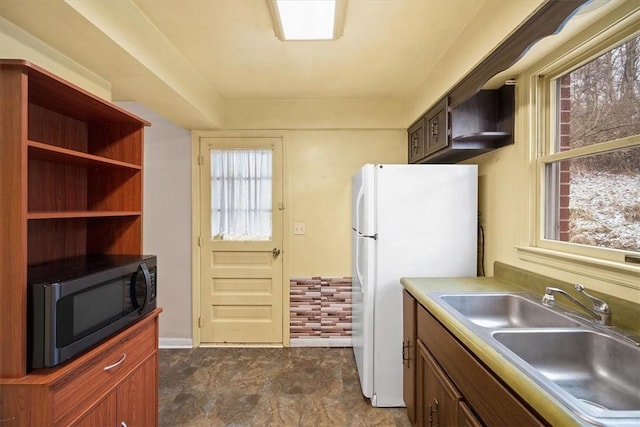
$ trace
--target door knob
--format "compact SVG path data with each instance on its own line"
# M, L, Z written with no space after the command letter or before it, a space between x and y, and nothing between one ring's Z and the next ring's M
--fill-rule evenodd
M274 248L272 251L273 257L275 257L279 256L281 252L279 248Z

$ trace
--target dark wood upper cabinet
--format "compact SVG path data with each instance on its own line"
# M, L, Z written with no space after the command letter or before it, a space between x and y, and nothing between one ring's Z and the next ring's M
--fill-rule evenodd
M424 118L421 118L409 128L408 132L409 142L408 153L409 151L409 163L413 163L417 162L424 157L425 147L424 122Z
M515 91L513 85L506 85L499 89L480 90L494 76L507 69L523 56L530 47L540 39L560 31L567 21L587 0L548 0L543 4L520 26L471 71L449 92L428 109L427 113L415 121L408 131L409 163L455 163L468 159L514 142L513 136L515 109ZM420 152L416 147L415 128L423 126L423 148Z
M448 147L450 143L450 130L448 100L445 98L433 107L426 115L424 120L426 125L425 132L425 142L426 140L424 155L427 157Z
M515 99L514 86L506 85L499 89L491 90L482 90L461 104L452 108L447 97L431 109L412 126L414 130L419 123L420 129L424 128L424 147L416 153L410 151L409 163L455 163L509 144L513 143ZM410 133L410 150L412 142Z

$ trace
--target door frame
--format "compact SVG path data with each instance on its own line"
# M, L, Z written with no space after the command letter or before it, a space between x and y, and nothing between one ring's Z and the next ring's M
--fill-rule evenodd
M289 197L288 172L288 132L283 130L275 131L248 130L234 131L212 131L192 130L191 154L192 176L191 182L192 190L192 323L192 344L194 348L202 346L199 322L201 315L200 295L201 285L201 248L199 244L200 232L200 214L201 210L200 189L200 166L199 162L201 138L280 138L282 142L282 171L283 199L284 209L283 213L282 259L282 344L285 348L290 346L290 259L289 255L291 236L288 201Z

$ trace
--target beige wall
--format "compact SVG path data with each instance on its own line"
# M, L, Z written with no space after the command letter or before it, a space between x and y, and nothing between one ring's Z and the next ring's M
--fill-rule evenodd
M470 70L492 51L495 46L508 37L510 33L542 4L543 0L522 0L516 1L490 0L485 2L475 17L461 33L448 50L437 61L432 69L425 71L425 79L410 99L407 107L408 113L408 119L407 126L412 123L432 105L452 88Z
M153 125L145 129L143 193L143 253L158 256L158 304L164 310L160 318L160 335L163 340L162 345L190 345L190 341L183 339L191 336L191 276L191 250L192 246L191 233L191 209L192 205L191 178L191 133L138 103L124 102L117 105L149 121Z
M306 235L291 235L290 248L290 273L291 277L308 276L351 276L351 177L364 163L406 163L407 153L405 129L391 130L302 130L289 132L287 163L288 168L290 223L286 226L291 233L294 221L306 223Z
M67 57L6 20L0 16L0 58L21 59L27 60L59 76L104 99L111 100L111 84L107 81L80 64L71 60Z
M351 276L351 176L365 163L407 163L406 131L404 125L406 121L405 103L400 100L366 99L301 99L296 100L229 100L225 102L224 128L238 130L286 130L287 142L285 157L286 173L288 221L284 226L284 235L289 237L289 276ZM292 235L294 222L306 223L306 235Z
M245 99L225 101L224 128L229 129L397 129L406 128L406 101L399 99L377 99L307 99L285 100L251 100Z

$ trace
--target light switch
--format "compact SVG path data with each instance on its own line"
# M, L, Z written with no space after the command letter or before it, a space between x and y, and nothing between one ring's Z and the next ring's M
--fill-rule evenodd
M306 224L304 223L294 223L294 227L293 234L296 235L304 235L306 232Z

